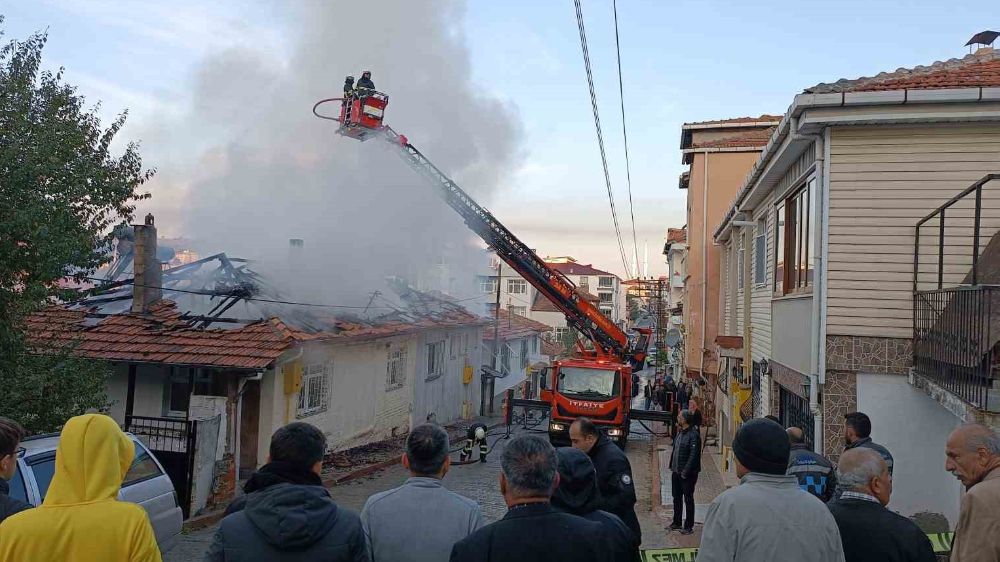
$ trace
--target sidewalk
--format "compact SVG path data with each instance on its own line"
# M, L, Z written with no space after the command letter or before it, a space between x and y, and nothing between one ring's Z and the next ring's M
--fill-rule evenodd
M687 547L696 547L700 544L705 515L709 505L717 496L727 489L727 479L721 472L721 456L716 446L707 447L703 452L702 467L695 489L695 521L694 534L685 536L678 531L671 531L667 528L672 521L673 513L673 499L671 491L671 473L668 467L672 448L668 438L657 447L657 457L660 470L660 491L661 505L658 511L666 534L664 548Z

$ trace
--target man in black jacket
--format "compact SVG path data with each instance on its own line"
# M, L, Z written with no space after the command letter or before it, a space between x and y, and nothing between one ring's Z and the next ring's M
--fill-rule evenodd
M836 472L833 463L822 455L813 451L808 444L802 428L792 426L786 430L791 446L788 469L786 474L796 476L802 489L815 496L825 503L829 501L833 496L837 486Z
M682 410L678 417L679 432L674 440L670 459L671 481L673 501L673 519L670 529L676 530L680 529L682 534L693 534L695 509L694 492L701 466L701 438L697 426L693 426L693 414L688 410ZM682 526L682 506L686 511Z
M326 439L322 432L310 424L297 421L277 430L271 440L269 462L251 476L244 488L247 493L229 506L205 558L205 562L260 562L278 560L285 562L327 561L346 562L367 562L369 558L365 538L359 517L354 513L338 507L331 499L319 476L326 447Z
M508 507L508 513L500 520L484 527L457 543L451 553L450 562L606 562L611 559L607 537L601 524L554 509L550 503L551 496L558 483L556 452L547 440L535 435L521 435L506 443L501 458L500 490Z
M594 465L588 456L580 450L570 447L557 448L559 484L552 498L552 505L561 510L601 524L605 529L612 549L612 562L638 562L640 543L632 532L618 516L599 509L600 498Z
M936 557L928 537L912 521L885 508L889 501L892 490L892 481L886 462L877 451L865 448L847 450L840 458L838 469L840 486L843 491L841 497L829 503L828 507L835 518L840 534L846 562L934 562Z
M24 430L17 422L0 416L0 522L12 515L32 507L31 505L21 500L9 496L9 481L14 477L17 470L17 453L20 443L24 436Z
M588 454L595 466L599 489L602 497L601 509L617 515L633 532L641 543L641 529L634 508L637 501L630 463L624 452L616 445L588 418L581 416L570 425L570 435L572 446Z

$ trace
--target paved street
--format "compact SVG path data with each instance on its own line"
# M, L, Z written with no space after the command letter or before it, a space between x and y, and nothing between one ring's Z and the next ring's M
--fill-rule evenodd
M665 470L669 453L669 439L665 438L655 442L636 421L633 428L634 432L626 451L632 464L638 499L636 509L643 532L643 548L659 548L696 545L700 536L700 524L695 535L684 537L676 533L669 533L664 529L669 522L670 510L661 504L670 504L669 487L669 471L662 472L655 480L661 485L654 488L654 473L656 469ZM488 462L454 467L444 479L450 489L478 501L487 520L493 521L503 516L506 508L498 490L499 460L504 443L502 438L488 457ZM359 511L369 495L400 485L407 477L406 472L398 465L383 470L373 475L330 488L333 499L346 508ZM182 536L179 545L164 555L164 562L187 562L200 560L210 544L216 526ZM721 481L706 451L705 468L700 478L697 499L700 505L709 503L721 489ZM648 425L656 432L664 430L658 424ZM641 372L640 377L652 376L652 370ZM635 405L641 407L641 391ZM526 431L520 428L515 434ZM501 435L499 428L495 434Z

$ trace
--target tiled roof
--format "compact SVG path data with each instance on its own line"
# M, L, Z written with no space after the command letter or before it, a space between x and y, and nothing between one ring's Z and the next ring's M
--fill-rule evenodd
M720 348L727 349L743 349L743 338L739 336L718 335L715 340L715 342Z
M684 126L721 125L734 124L736 125L748 123L773 122L781 121L782 115L774 115L764 114L756 117L751 116L707 121L683 123Z
M543 339L541 346L541 354L552 357L555 356L559 356L563 354L565 350L563 345Z
M667 235L667 243L682 243L686 242L687 238L687 230L684 228L676 229L678 228L668 228Z
M517 314L511 314L507 309L499 309L499 325L498 336L501 341L522 338L528 336L536 335L552 330L552 327ZM484 331L484 340L493 341L494 329L488 326Z
M536 292L531 308L532 311L541 312L563 312L552 303L539 292ZM600 298L581 289L577 289L577 292L580 297L592 303L599 303Z
M1000 87L1000 52L992 49L983 49L977 53L968 55L962 58L936 62L929 66L918 66L911 69L901 68L891 72L884 72L872 77L864 77L852 80L842 79L833 83L822 83L806 89L804 93L828 93L897 90L907 89L918 90L950 88L987 87Z
M756 147L762 147L766 145L776 127L771 127L766 129L750 129L719 139L707 140L703 142L693 143L690 148L694 149L717 148Z
M591 264L583 264L572 262L545 262L552 268L566 275L594 275L613 276L616 274L594 268Z
M61 307L51 307L31 315L27 322L29 341L36 350L42 351L46 348L73 346L73 354L84 357L116 361L151 362L178 365L200 365L227 368L261 369L269 365L297 341L315 337L293 329L276 319L263 320L233 329L196 329L179 319L180 315L173 302L164 300L153 304L148 315L123 314L110 316L88 326L85 309L72 310Z

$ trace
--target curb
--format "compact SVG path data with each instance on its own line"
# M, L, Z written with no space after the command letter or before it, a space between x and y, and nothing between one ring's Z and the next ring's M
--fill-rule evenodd
M400 463L401 454L394 457L371 465L366 466L340 476L323 480L322 484L328 488L367 476ZM218 523L225 515L225 509L190 518L182 524L182 532L189 533L204 529ZM501 422L488 426L488 430L504 427L505 423ZM449 443L454 444L464 440L464 438L459 438Z

